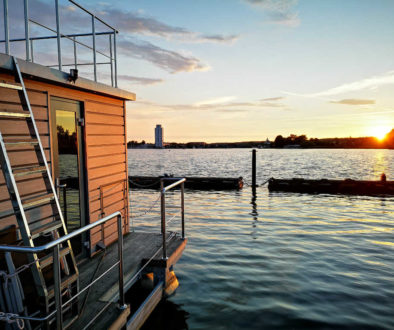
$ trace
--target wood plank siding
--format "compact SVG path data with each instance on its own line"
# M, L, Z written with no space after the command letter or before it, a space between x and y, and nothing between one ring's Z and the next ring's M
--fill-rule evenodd
M86 222L91 223L115 211L121 211L124 222L123 233L129 232L128 206L128 177L125 111L125 100L120 98L101 95L91 92L54 84L26 77L25 82L29 97L49 164L54 172L51 160L54 159L52 144L51 97L65 98L81 102L82 106L82 116L85 121L82 136L84 150L86 201ZM12 119L0 117L0 130L5 138L19 139L30 138L32 133L30 127L24 119ZM17 178L19 191L23 197L49 191L41 173ZM96 243L104 239L104 244L110 244L117 239L116 218L105 224L104 228L98 227L91 231L90 240L91 254L95 252ZM0 112L9 111L19 112L23 110L17 90L0 88ZM37 154L33 147L9 148L9 156L12 165L34 164L37 160ZM2 172L0 172L0 212L12 209L9 195ZM38 220L33 208L28 217L33 221L48 221L51 209L42 209ZM13 215L0 218L0 231L12 224L18 225ZM4 72L0 72L0 81L7 82L14 82L14 77Z

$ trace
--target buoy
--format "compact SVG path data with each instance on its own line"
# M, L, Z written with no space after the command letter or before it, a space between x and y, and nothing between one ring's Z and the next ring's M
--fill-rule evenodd
M167 296L171 296L176 290L179 286L179 283L174 271L170 271L168 275L165 289L165 293Z

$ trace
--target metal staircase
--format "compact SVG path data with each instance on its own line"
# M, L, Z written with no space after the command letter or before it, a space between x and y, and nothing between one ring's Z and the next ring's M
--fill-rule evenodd
M22 140L3 136L0 131L0 162L6 185L9 192L13 210L2 212L1 216L15 215L19 228L21 237L25 246L34 247L46 241L54 240L67 234L67 231L55 187L42 143L24 82L17 60L14 56L13 58L15 78L19 84L0 83L0 88L18 90L23 110L19 111L0 110L0 117L27 121L30 132L30 138ZM50 312L54 306L53 269L53 254L40 255L29 253L28 262L32 264L31 270L39 296L44 299L46 313ZM60 246L61 284L62 296L78 292L78 271L70 240ZM16 178L41 174L47 188L47 192L21 198ZM12 166L8 151L22 149L27 147L33 148L37 154L37 164L26 166ZM29 210L36 210L35 214L40 214L40 208L52 209L52 213L44 219L34 219L26 214Z

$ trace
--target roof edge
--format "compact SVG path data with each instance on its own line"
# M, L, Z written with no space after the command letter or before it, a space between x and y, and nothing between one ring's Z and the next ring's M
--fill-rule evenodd
M135 101L136 97L135 93L130 92L84 78L80 77L73 83L68 80L69 76L67 73L35 63L29 62L18 58L18 63L22 74L34 77L42 81L50 82L55 84L74 89L93 92L97 94L114 97L125 100L131 101ZM0 69L9 71L13 71L14 67L12 59L12 56L6 54L0 53Z

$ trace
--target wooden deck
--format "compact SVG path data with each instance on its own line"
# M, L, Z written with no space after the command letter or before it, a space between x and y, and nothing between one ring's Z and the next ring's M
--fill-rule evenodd
M123 248L124 262L124 281L125 293L135 282L134 276L141 268L144 262L154 257L150 265L158 266L168 269L174 265L180 257L185 247L187 240L183 239L178 236L168 236L167 250L168 260L162 260L162 238L161 234L146 233L134 233L124 236L124 244ZM86 290L79 299L79 304L80 308L83 313L79 319L72 325L71 329L83 329L87 327L97 329L107 329L116 321L125 320L129 310L123 311L117 309L116 302L118 299L118 268L117 266L92 286L88 294ZM84 289L88 283L97 278L118 261L118 244L115 243L103 251L97 254L92 258L84 261L78 266L80 273L80 290Z

